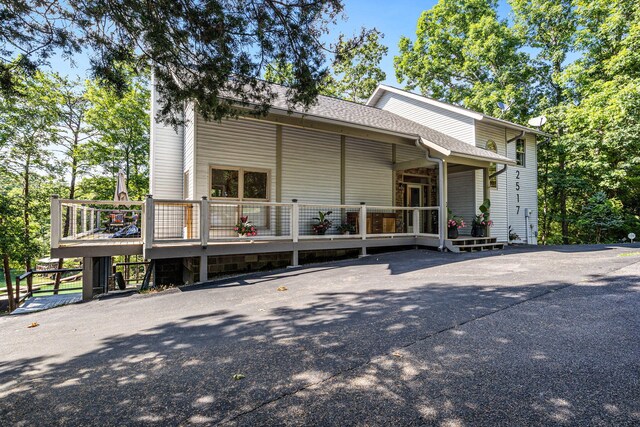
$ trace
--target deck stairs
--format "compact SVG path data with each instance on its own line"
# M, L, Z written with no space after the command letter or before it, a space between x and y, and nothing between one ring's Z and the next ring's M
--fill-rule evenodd
M446 249L453 253L474 252L497 250L502 250L506 244L498 242L495 237L479 237L461 236L456 239L445 239L445 245Z

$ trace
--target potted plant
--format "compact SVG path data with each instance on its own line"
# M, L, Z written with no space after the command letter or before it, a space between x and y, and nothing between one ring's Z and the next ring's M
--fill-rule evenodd
M519 235L515 232L511 226L509 226L509 240L511 243L520 241L520 239Z
M341 234L345 235L349 235L356 232L355 227L353 224L347 223L342 223L341 225L337 227L337 229Z
M486 232L486 227L490 227L494 224L490 219L490 200L487 198L479 208L480 214L476 214L472 222L472 228L471 235L474 237L485 237L487 233Z
M240 216L240 222L234 226L234 231L238 232L238 237L253 236L257 236L257 231L250 221L248 221L248 216Z
M332 211L323 212L319 210L318 217L312 218L317 222L311 226L316 235L324 235L328 229L330 229L332 225L332 221L327 218L332 214Z
M452 211L448 209L448 220L447 224L448 228L448 239L455 239L459 237L459 229L466 226L465 225L463 218L453 215Z

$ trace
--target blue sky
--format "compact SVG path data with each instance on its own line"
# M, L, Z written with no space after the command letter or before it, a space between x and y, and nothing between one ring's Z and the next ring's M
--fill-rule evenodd
M381 66L388 77L384 83L394 86L401 86L397 82L393 65L393 59L398 53L398 43L402 35L414 39L417 22L421 13L437 4L437 0L422 1L402 0L344 0L345 10L348 20L344 22L339 22L335 33L342 32L349 36L358 32L361 27L376 28L385 35L383 42L389 49L388 55L383 59ZM511 11L510 7L505 0L499 0L499 14L502 19L507 19Z
M383 42L389 49L389 54L383 59L381 66L387 76L385 83L395 86L400 86L397 82L393 66L393 59L398 53L398 43L401 36L415 37L415 33L417 21L422 11L429 9L436 4L437 0L420 1L410 0L344 0L346 21L338 20L337 26L333 27L332 32L327 38L328 41L334 41L340 32L350 36L357 34L362 27L369 28L376 28L385 35ZM80 55L74 58L77 64L77 68L71 68L68 62L56 57L52 60L51 67L55 71L72 76L87 77L87 70L89 66L88 58L84 55ZM505 0L500 0L499 11L501 18L509 18L510 8Z

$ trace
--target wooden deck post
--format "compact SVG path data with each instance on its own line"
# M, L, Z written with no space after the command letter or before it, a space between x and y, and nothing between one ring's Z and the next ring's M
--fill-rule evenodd
M208 245L209 231L209 202L206 196L202 196L200 203L200 239L202 248L206 249Z
M361 202L359 217L359 230L361 234L362 243L361 252L361 257L367 256L367 249L366 245L364 241L366 240L367 236L367 208L365 203Z
M154 231L154 223L155 217L153 199L152 195L148 194L146 197L143 207L144 209L144 221L142 225L143 231L143 250L151 249L153 245Z
M290 228L292 237L293 248L292 255L292 267L297 267L299 264L299 253L297 248L297 244L299 239L299 207L297 199L292 199L292 203L291 220Z
M51 195L51 214L50 219L51 245L51 249L56 249L59 247L61 235L61 205L60 200L58 195Z

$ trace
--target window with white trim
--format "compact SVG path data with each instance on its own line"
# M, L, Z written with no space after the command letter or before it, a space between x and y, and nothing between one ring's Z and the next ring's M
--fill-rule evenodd
M517 139L516 142L516 162L518 166L526 167L526 144L524 139Z

